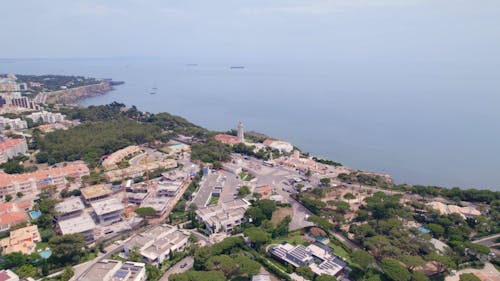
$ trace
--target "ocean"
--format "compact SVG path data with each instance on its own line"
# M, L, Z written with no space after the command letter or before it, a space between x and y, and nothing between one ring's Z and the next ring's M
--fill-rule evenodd
M53 59L0 60L0 73L80 75L126 81L106 95L81 101L85 105L96 105L118 101L151 112L168 112L181 116L208 129L224 131L235 127L240 119L248 130L261 132L293 143L304 151L360 169L390 174L399 183L421 184L483 188L500 190L500 166L497 161L500 154L500 72L498 68L474 63L405 61L401 62L371 61L327 61L307 62L296 59L288 61L272 61L253 59L122 59ZM244 66L244 69L230 69L231 65ZM156 94L149 94L155 86Z

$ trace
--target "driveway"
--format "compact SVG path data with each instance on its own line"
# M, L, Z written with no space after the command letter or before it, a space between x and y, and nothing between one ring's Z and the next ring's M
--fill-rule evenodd
M168 281L168 279L171 274L180 273L184 272L192 268L194 263L194 260L192 256L190 256L183 259L177 263L168 270L165 273L160 279L159 281Z

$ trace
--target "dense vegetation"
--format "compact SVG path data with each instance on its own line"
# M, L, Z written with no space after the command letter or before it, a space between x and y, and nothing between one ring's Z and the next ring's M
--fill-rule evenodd
M18 78L17 82L21 83L26 82L26 83L30 82L41 83L43 86L33 88L33 90L40 91L52 91L61 90L62 86L69 88L73 88L83 86L91 85L101 83L98 79L80 76L51 75L20 75L16 74L17 79Z

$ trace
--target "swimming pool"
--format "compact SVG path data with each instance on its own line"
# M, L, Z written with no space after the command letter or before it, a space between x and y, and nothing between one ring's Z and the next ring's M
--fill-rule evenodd
M29 215L31 218L31 219L35 219L39 218L42 214L41 211L37 210L33 210L35 211L31 211L30 210Z
M44 259L48 259L51 255L52 253L50 249L48 249L43 251L42 251L39 253L42 258Z

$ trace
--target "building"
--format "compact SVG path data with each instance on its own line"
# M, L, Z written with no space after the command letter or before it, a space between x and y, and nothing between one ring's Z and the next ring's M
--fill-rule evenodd
M106 198L110 195L112 194L112 192L110 188L103 184L97 184L99 185L88 186L90 187L81 188L81 194L83 199L86 204L90 204L93 202Z
M90 270L76 280L81 281L146 281L146 269L144 263L132 262L131 261L123 262L120 261L103 259L90 268Z
M83 201L78 197L71 197L55 205L55 210L57 214L59 220L76 217L80 215L85 208Z
M12 253L17 252L28 255L34 252L36 247L36 243L41 241L40 234L39 234L37 225L28 226L11 231L9 237L0 240L0 245L2 248L2 254L8 254Z
M7 127L13 130L18 130L27 129L27 122L19 118L11 119L0 116L0 131L6 130Z
M17 203L10 202L0 203L0 232L6 231L10 229L10 227L23 223L28 222L29 218L26 212L32 208L32 202L26 201L22 202L15 202Z
M107 170L115 169L118 168L118 164L128 157L130 157L141 152L142 151L140 147L133 145L135 146L129 146L125 148L119 150L113 153L106 158L102 163L103 168Z
M218 134L214 136L214 139L225 144L231 145L235 145L239 143L240 143L240 139L238 137L230 135L224 134Z
M145 199L148 195L148 193L132 192L126 192L127 200L128 198L128 203L137 205L141 205Z
M91 202L90 204L95 214L96 214L98 223L104 225L109 225L122 220L122 216L124 209L124 204L119 200L115 198L108 198L103 200L95 201Z
M280 152L284 153L288 153L292 152L294 148L292 144L289 143L284 141L267 139L262 143L265 145L273 149L279 150Z
M26 154L26 153L28 149L26 141L24 138L8 138L0 143L0 163L4 163L8 161L8 160L17 156Z
M62 220L59 220L58 223L61 234L65 235L66 234L74 234L78 233L82 234L87 242L92 242L94 239L94 230L96 227L95 223L91 216L86 212L82 212L77 216L76 216Z
M184 181L172 181L174 182L168 181L159 181L157 188L156 186L157 196L161 196L174 197L180 190L184 183Z
M309 266L314 273L318 275L324 274L334 276L340 276L348 265L345 261L334 255L332 249L325 245L318 242L315 242L306 247L302 245L295 246L286 242L272 247L267 251L275 258L286 264L288 264L296 268L302 266Z
M161 161L133 166L127 168L114 170L104 173L104 177L106 181L110 182L114 182L121 181L126 178L130 178L141 177L145 175L146 170L152 171L160 168L163 169L171 169L177 167L177 162L172 159L166 159L165 161Z
M168 203L170 199L166 197L148 197L143 200L143 201L140 206L142 208L153 208L156 212L155 216L157 217L161 217L165 215L167 210Z
M0 270L0 281L18 281L20 280L18 276L19 275L17 275L9 269L5 269L7 270Z
M196 212L198 219L204 222L206 226L212 233L222 232L231 232L235 226L238 226L245 222L245 211L249 208L250 204L243 199L237 199L232 201L226 202L219 206L210 206L198 209Z
M185 231L180 230L173 226L162 224L164 225L159 225L145 232L134 235L130 240L128 240L124 246L124 253L127 255L136 248L145 262L156 265L160 264L168 257L171 252L178 252L182 251L187 247L189 240L189 233Z
M27 117L31 119L35 122L42 123L48 123L50 124L60 122L64 120L65 120L65 116L63 114L44 111L39 111L41 112L35 112L27 116Z
M69 183L68 178L72 178L73 180L78 181L84 176L89 174L89 170L85 164L69 164L67 166L36 171L31 173L17 174L10 174L0 173L0 198L5 198L5 196L9 194L14 197L18 191L24 194L34 194L40 191L42 187L51 186L55 186L58 188L65 188L68 183Z
M16 97L18 98L14 98L10 99L10 105L17 107L23 108L31 110L40 110L40 106L37 104L31 99L27 97ZM36 122L38 120L36 119L32 119Z
M242 122L241 121L238 123L237 130L237 137L240 143L244 143L245 142L244 135L244 126Z

